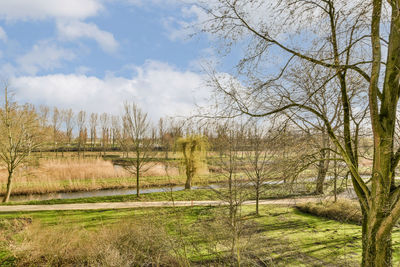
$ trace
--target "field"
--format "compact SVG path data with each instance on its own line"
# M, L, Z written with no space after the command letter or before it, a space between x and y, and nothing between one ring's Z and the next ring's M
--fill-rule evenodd
M340 213L342 204L320 207L309 204L298 208L291 206L261 205L259 217L255 213L255 207L251 205L207 207L194 207L146 208L92 211L56 211L0 213L0 266L207 266L236 266L240 260L240 266L357 266L361 258L360 225ZM40 159L17 172L14 181L13 194L35 194L123 188L136 188L136 178L121 166L127 160L114 152L107 152L104 158L95 153L87 152L85 157L78 157L71 152L56 156L48 151ZM230 196L237 202L239 198L255 200L254 188L245 184L245 174L243 169L236 170L233 191L225 186L217 189L206 188L211 184L226 182L227 176L218 164L218 157L210 152L207 168L202 168L194 181L194 185L204 185L204 189L188 190L173 192L169 189L176 185L184 185L186 178L182 169L180 154L171 155L167 161L159 154L157 160L141 178L141 187L165 187L164 192L143 194L139 198L135 195L118 195L114 196L2 203L2 205L34 204L59 204L140 201L222 200L227 201ZM293 183L269 184L263 185L260 199L305 197L313 194L316 185L308 178L316 175L315 170L311 168L303 173L300 179ZM1 190L5 191L6 169L1 169L0 174ZM393 237L395 248L399 248L400 235L396 227ZM333 183L330 179L325 185L326 192L331 195ZM235 209L235 217L231 220L229 207ZM395 263L400 262L400 253L394 253ZM358 209L357 205L350 204L354 211ZM344 180L340 178L337 184L344 184Z
M3 232L18 230L18 234L9 234L2 242L3 247L2 258L3 264L39 265L43 264L81 266L88 264L95 265L120 266L128 265L128 257L132 264L151 264L208 265L213 266L230 261L229 232L223 229L220 215L227 211L222 207L194 207L190 208L170 208L125 210L42 212L0 214L0 220ZM253 207L244 206L242 211L243 215L243 225L248 229L241 234L239 246L243 266L252 266L258 264L269 266L357 266L360 260L360 226L317 217L300 212L294 208L277 206L263 206L259 217L254 216ZM394 245L394 263L398 263L400 259L400 231L396 228L393 235Z

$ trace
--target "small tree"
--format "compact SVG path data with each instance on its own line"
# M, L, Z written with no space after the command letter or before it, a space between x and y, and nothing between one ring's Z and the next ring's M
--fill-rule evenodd
M84 156L86 140L87 135L86 128L86 112L84 111L80 111L77 116L76 119L76 121L78 129L78 156L80 156L81 147L83 147L83 154ZM86 131L86 135L85 133Z
M52 117L52 121L53 139L53 150L56 154L56 158L58 155L58 149L57 145L59 138L59 131L61 120L61 116L60 112L57 107L54 107L53 110Z
M227 182L227 187L216 191L216 192L221 200L227 203L227 208L230 216L224 216L221 218L223 223L228 231L229 247L232 261L232 265L240 266L242 246L241 241L245 230L249 228L242 216L242 205L245 200L248 199L247 183L243 181L241 173L244 163L243 157L241 151L243 147L243 130L244 126L242 123L238 124L232 120L228 120L224 124L216 126L225 134L220 134L217 139L220 146L219 156L216 164L220 167L222 178Z
M188 136L185 138L178 138L177 143L178 150L183 153L183 163L185 167L186 181L185 185L185 189L191 189L191 185L193 178L197 173L199 168L204 161L205 156L205 152L208 146L208 142L206 138L202 136Z
M132 174L136 176L136 182L137 196L140 197L140 178L141 174L147 171L155 163L151 161L153 154L154 138L153 136L149 137L150 128L150 124L147 117L147 113L143 112L135 103L130 104L126 103L124 105L124 114L122 119L123 123L124 131L123 137L119 138L122 147L126 147L127 150L132 149L136 157L132 158L127 158L127 164L124 164L124 168Z
M3 202L8 202L11 194L13 175L17 168L27 163L31 155L33 149L39 146L41 137L38 117L33 108L27 105L23 106L20 106L13 102L9 102L7 88L5 88L5 102L3 107L0 112L0 163L7 168L8 175L6 192L3 199Z
M265 182L269 179L276 173L276 167L274 163L274 159L277 153L277 146L276 144L279 140L279 133L267 135L266 131L254 123L249 133L247 143L249 150L246 151L247 156L246 157L244 170L246 175L251 182L252 187L254 188L256 200L256 215L259 215L259 202L260 196L263 191Z
M68 146L71 146L72 144L73 130L75 121L74 118L74 114L71 108L66 110L63 110L63 116L62 116L66 133L66 139Z
M96 113L91 113L90 118L89 125L90 123L90 138L91 150L92 152L96 144L97 134L96 127L97 129L98 118L98 114Z
M102 133L102 145L103 155L105 156L108 143L109 143L109 126L110 118L108 114L106 113L104 113L100 115L100 121Z

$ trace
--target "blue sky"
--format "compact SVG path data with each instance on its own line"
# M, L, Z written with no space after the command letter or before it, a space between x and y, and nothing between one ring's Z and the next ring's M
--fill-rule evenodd
M72 108L76 111L83 109L89 112L108 112L119 114L123 101L135 101L155 119L161 116L172 115L184 115L190 113L194 102L201 104L210 94L204 83L205 76L201 71L201 63L204 58L213 61L215 53L207 36L201 35L191 38L189 36L193 29L187 27L191 21L197 21L202 12L194 5L173 0L34 0L9 0L0 2L0 61L1 79L8 82L15 95L17 101L66 108Z

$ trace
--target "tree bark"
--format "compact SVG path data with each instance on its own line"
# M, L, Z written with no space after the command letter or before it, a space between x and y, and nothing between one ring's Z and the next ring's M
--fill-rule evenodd
M140 188L139 177L140 179L139 174L139 172L137 172L136 175L136 185L137 193L137 197L140 197Z
M315 193L318 194L323 194L324 192L324 184L329 167L329 159L325 159L330 156L330 152L328 149L328 153L326 149L329 147L329 136L327 135L325 129L322 134L322 148L320 152L320 154L321 160L319 161L318 168L318 174L316 184L316 188Z
M373 212L369 212L368 214L364 214L364 218L362 228L362 267L388 267L392 266L392 241L391 237L392 227L382 224L383 219L387 217L387 216Z
M185 185L185 189L189 189L190 191L191 187L192 176L193 175L189 174L188 173Z
M9 173L8 177L7 186L6 193L3 199L3 202L8 202L11 194L12 182L12 174L14 173L10 172Z
M256 214L258 217L259 213L259 186L257 186L256 191Z
M137 197L140 197L140 161L139 156L140 158L140 152L137 146L136 159L136 183L137 193Z
M318 170L318 174L316 184L316 188L315 193L318 194L323 194L324 192L324 184L328 168L326 167L329 165L329 161L327 160L321 160L319 161Z

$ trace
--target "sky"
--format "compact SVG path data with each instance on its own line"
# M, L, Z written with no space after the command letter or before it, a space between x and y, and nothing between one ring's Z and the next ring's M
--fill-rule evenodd
M204 65L215 61L215 51L206 35L199 34L192 36L195 30L187 25L202 17L202 12L196 5L175 0L55 0L2 0L0 4L0 78L3 83L7 83L17 102L61 108L71 108L76 112L83 110L89 112L121 114L123 102L136 102L154 120L164 116L190 115L196 105L204 105L211 94L205 83Z

